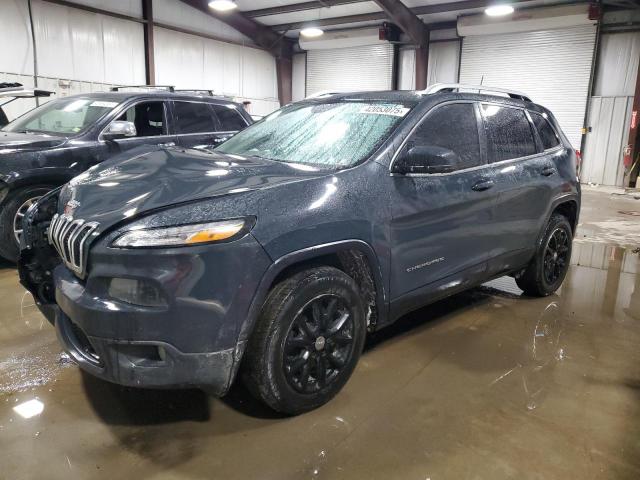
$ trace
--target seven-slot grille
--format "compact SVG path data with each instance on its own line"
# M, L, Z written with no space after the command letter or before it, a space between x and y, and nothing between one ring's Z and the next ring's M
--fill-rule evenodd
M48 238L49 242L58 252L67 267L79 276L83 277L87 258L88 242L94 231L98 228L99 224L95 222L86 222L81 219L73 220L71 216L55 214L52 219L48 231Z

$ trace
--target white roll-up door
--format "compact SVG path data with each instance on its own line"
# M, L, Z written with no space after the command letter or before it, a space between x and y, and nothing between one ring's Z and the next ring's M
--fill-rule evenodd
M307 63L306 96L321 91L345 91L388 90L392 88L393 68L393 46L389 44L378 44L344 48L313 50L307 51Z
M515 89L527 93L533 101L550 109L559 121L561 127L575 148L580 148L581 134L587 102L597 27L590 25L563 29L491 35L468 36L463 39L460 76L460 82Z

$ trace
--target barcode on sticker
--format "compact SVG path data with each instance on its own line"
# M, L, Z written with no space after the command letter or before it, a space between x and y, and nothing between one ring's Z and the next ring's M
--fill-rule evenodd
M404 117L408 113L410 109L402 106L403 105L370 105L361 109L361 113L374 114L396 116L400 117Z

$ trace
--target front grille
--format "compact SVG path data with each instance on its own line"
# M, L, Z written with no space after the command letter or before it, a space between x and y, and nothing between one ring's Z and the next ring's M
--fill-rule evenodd
M55 214L52 219L48 231L48 239L50 244L54 246L60 256L67 267L82 278L84 278L87 260L87 255L90 241L99 224L95 222L86 222L81 219L73 220L71 216Z

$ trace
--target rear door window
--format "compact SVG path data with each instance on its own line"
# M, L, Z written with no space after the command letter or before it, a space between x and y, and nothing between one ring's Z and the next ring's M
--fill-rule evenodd
M426 118L417 128L408 143L412 146L434 146L448 149L456 153L459 159L458 169L470 168L481 164L480 146L477 120L473 103L457 103L437 107L428 114Z
M544 148L545 150L553 148L559 145L560 141L555 131L546 118L542 115L534 112L530 112L534 124L538 132Z
M247 123L238 111L236 106L231 104L227 105L221 105L211 104L221 124L221 131L237 131L241 130L247 126Z
M210 104L197 102L174 101L174 106L175 128L177 134L213 133L217 130L216 119Z
M497 162L536 154L537 150L531 125L523 109L507 107L491 104L481 104L481 109L486 131L488 156L490 162Z

